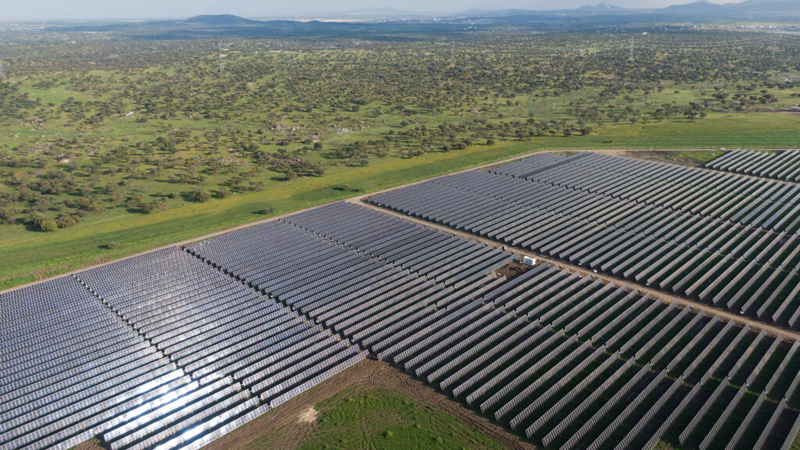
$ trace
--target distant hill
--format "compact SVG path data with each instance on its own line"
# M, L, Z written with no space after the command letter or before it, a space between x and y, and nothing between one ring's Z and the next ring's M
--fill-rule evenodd
M701 0L686 4L674 5L659 9L639 9L623 8L603 3L595 5L587 5L571 10L533 10L511 9L483 11L474 9L467 12L467 16L502 17L514 18L545 17L554 15L580 17L588 17L601 16L609 18L617 17L621 20L642 21L646 22L662 20L695 21L742 20L752 19L761 20L768 19L785 21L800 19L800 0L749 0L739 3L720 4L705 0Z
M595 17L605 17L609 20L667 20L710 21L744 19L777 19L790 20L800 18L800 0L749 0L739 3L720 4L705 0L699 0L692 3L668 6L664 8L642 9L623 8L606 3L600 3L593 5L585 5L575 9L551 10L502 9L492 10L472 9L461 14L467 17L509 18L513 20L525 20L525 18L541 18L558 16L565 17L582 17L588 20ZM320 13L319 17L332 18L395 19L431 17L429 15L386 7L384 8L368 8L339 12ZM227 14L220 15L201 15L186 19L187 23L211 27L256 25L264 22Z
M48 25L47 30L86 32L119 32L142 39L207 39L224 33L225 37L363 35L383 39L398 39L397 34L404 34L403 39L415 39L414 34L459 32L479 28L483 30L516 27L520 29L551 30L599 30L606 27L630 24L644 25L658 23L702 23L724 21L792 22L800 20L800 0L747 0L740 3L720 4L704 1L661 8L623 8L603 3L567 10L533 10L515 9L485 10L473 9L464 13L447 15L420 15L391 8L371 8L326 14L322 11L318 17L308 17L304 20L253 20L233 15L200 15L184 20L170 20L95 24L75 23L56 23ZM316 20L334 17L345 19L338 21Z
M585 5L576 9L562 10L539 10L517 9L513 8L493 10L483 10L474 8L463 13L467 16L492 16L496 17L515 16L523 15L524 16L537 16L557 14L562 15L583 15L609 13L615 13L629 11L628 9L604 3L600 3L595 5Z
M624 9L617 6L604 3L600 3L596 5L585 5L578 8L574 11L581 13L600 13L620 11Z
M186 19L187 22L208 25L222 26L239 25L261 23L258 21L247 19L235 15L223 14L220 15L199 15Z
M800 15L800 1L794 0L748 0L741 3L728 5L731 10L744 12L756 15L763 15L782 14L787 13L796 16Z
M800 1L796 0L749 0L739 3L719 4L703 0L683 5L675 5L653 12L668 15L691 15L701 20L742 19L790 19L800 17Z
M700 0L692 3L677 5L672 5L667 7L662 10L665 13L681 13L685 12L690 13L706 13L717 12L725 8L723 5L714 3L704 0Z

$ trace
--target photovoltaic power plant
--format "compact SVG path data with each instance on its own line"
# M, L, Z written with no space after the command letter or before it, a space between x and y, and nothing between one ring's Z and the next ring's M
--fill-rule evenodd
M598 277L546 263L523 265L518 254L367 207L340 202L216 237L184 248L163 249L0 295L3 374L0 383L0 448L67 448L94 436L111 448L199 448L262 414L282 414L282 403L368 357L384 360L547 449L652 449L662 440L687 448L788 449L800 428L800 343L750 324L681 305ZM505 174L478 173L514 183L535 183ZM457 187L449 205L460 206L455 194L477 196ZM548 156L538 166L561 162L565 158ZM477 217L487 211L477 202L470 213ZM498 218L505 203L493 208Z
M731 172L760 177L795 182L800 181L800 150L790 150L778 152L770 152L746 150L734 150L726 153L722 156L711 161L704 166L709 169Z
M800 186L649 161L591 153L579 153L568 157L545 153L488 171L473 171L442 177L368 199L370 203L546 256L713 305L768 322L796 328L800 323L800 236Z
M175 364L157 350L94 297L73 278L67 277L28 287L0 296L0 310L2 314L2 362L0 381L0 446L5 449L20 448L67 448L102 433L124 426L128 421L123 416L139 409L145 414L166 403L164 396L181 386L188 386L192 383Z

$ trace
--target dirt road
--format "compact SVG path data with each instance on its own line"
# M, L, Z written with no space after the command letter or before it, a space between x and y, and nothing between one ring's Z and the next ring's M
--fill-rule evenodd
M540 262L545 262L564 267L571 272L578 272L581 276L592 275L600 279L605 283L612 282L619 286L624 286L630 290L638 289L645 294L649 293L655 298L662 298L669 303L675 303L681 306L691 306L695 309L704 311L711 315L717 314L721 318L742 323L751 323L755 329L763 329L773 336L782 335L786 338L794 340L800 339L800 332L770 324L732 313L727 310L673 295L667 292L654 289L623 279L599 273L594 273L582 267L559 260L518 247L505 246L501 243L444 226L429 222L376 206L359 200L358 204L389 214L463 237L481 242L500 248L504 247L521 255L534 257Z

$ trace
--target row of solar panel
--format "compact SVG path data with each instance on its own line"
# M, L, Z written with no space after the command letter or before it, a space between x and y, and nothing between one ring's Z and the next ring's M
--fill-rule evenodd
M0 404L0 448L66 448L99 434L113 448L196 448L267 411L270 403L279 404L362 359L366 355L325 331L179 249L172 248L129 259L0 296L3 317L15 318L2 324L3 377Z
M610 285L596 284L590 277L572 278L554 267L529 271L486 295L478 314L462 316L470 320L457 326L443 326L393 349L391 359L452 395L543 442L549 448L652 448L663 438L702 449L712 444L719 448L781 448L790 445L795 435L790 424L800 422L794 407L799 406L800 356L798 341L791 345L733 322L726 322ZM539 317L518 317L499 308L506 304L549 305L554 297L560 297L558 313L545 308ZM566 279L571 281L553 292L546 289ZM723 425L728 429L742 429L734 435L719 433ZM770 417L769 421L753 421L755 415ZM725 395L709 396L715 388ZM748 392L763 392L759 397Z
M128 410L148 404L163 395L162 387L180 382L189 383L188 377L165 357L153 351L146 342L72 278L62 278L0 295L2 317L14 317L2 323L4 330L2 352L4 380L0 426L0 448L32 448L65 447L76 444L115 424L118 416ZM17 345L26 351L20 354ZM4 345L13 341L16 345Z
M56 443L65 433L82 430L69 444L100 433L113 448L143 448L155 446L198 445L228 426L263 409L251 392L274 406L359 360L365 355L332 337L328 331L307 322L180 250L168 249L79 273L73 289L91 299L92 306L103 313L106 321L140 339L136 345L127 345L139 353L119 355L119 345L108 333L90 347L70 341L70 350L116 348L106 362L84 352L71 359L63 354L53 358L60 372L37 371L35 376L19 381L40 363L42 358L28 358L29 366L15 366L16 379L9 379L3 405L18 421L4 420L5 427L15 427L8 436L40 441L35 443ZM435 285L385 263L381 263L289 225L270 237L292 236L306 238L299 248L325 248L335 265L307 276L292 276L308 253L301 255L296 264L286 264L286 258L269 277L269 287L298 300L322 299L343 282L336 268L351 268L360 262L359 281L374 280L377 272L365 269L377 263L381 273L398 273L402 275L387 285L393 289L368 304L327 315L325 322L380 345L396 337L388 331L399 332L407 325L436 311L427 303L443 300L458 301L451 288ZM45 422L61 416L49 417L34 423L21 416L26 410L42 415L80 410L84 415L105 417L113 411L96 395L87 403L76 405L71 397L57 404L47 394L67 395L82 388L84 397L99 393L119 404L120 394L132 384L120 384L115 392L107 389L130 374L161 376L158 383L147 384L149 402L130 411L127 403L114 409L114 424L84 421L66 428L67 421ZM46 336L60 336L40 320L38 334L7 348L10 355L24 355L38 339L45 348L51 343ZM95 378L82 385L76 377L85 376L87 363L95 364L112 382L97 385ZM69 310L83 321L85 337L102 325L104 321L89 317L71 303ZM22 298L26 306L41 307L41 301L16 292L11 295ZM51 297L71 300L60 287L50 291ZM130 331L128 325L157 346L157 350ZM264 259L249 262L257 269L266 267ZM157 359L167 363L167 368L155 371ZM37 322L25 319L17 322L23 327ZM475 285L483 286L496 279L489 277ZM404 289L414 285L407 282L418 282L420 290ZM366 286L356 291L362 301ZM30 401L43 396L48 403ZM304 283L295 283L293 278L301 278Z
M711 318L594 280L568 273L556 267L540 266L508 282L500 281L493 290L480 292L489 304L466 303L421 326L405 321L403 327L412 329L383 350L372 348L382 358L390 358L446 391L451 391L482 410L489 411L516 428L527 427L530 436L548 438L548 445L563 443L567 449L581 444L593 449L618 439L622 449L644 443L651 448L658 442L653 435L678 437L673 424L692 414L704 399L703 385L715 382L714 376L727 370L734 382L767 392L756 408L760 414L767 410L783 422L798 418L785 399L773 413L776 401L784 396L794 398L799 378L795 376L800 360L796 344L787 350L781 339L771 339L715 317ZM364 209L350 205L337 205L317 210L319 228L300 215L286 220L356 250L361 233L369 233L370 226L354 227L352 234L334 234L323 226L360 213ZM785 427L775 426L775 422L746 436L770 445L792 441ZM712 442L727 439L716 427L689 432L692 439ZM725 397L721 401L733 408L746 408L749 402ZM746 429L759 426L750 423L754 412L738 424ZM682 413L664 415L677 403ZM741 444L742 433L730 442ZM589 418L585 412L599 410ZM550 331L555 325L561 332ZM375 227L383 226L377 218Z
M526 173L519 168L541 157L537 156L492 170L496 173L511 175L534 182L573 189L684 212L689 212L695 215L739 223L755 227L796 234L800 228L800 186L772 181L657 162L593 153L580 153L564 158L552 165L533 168Z
M703 248L726 255L775 266L795 268L800 261L799 253L800 239L794 235L783 233L775 233L718 220L701 217L599 195L560 187L529 182L522 179L505 177L482 171L472 171L454 176L437 179L433 183L530 208L536 211L547 212L598 225L604 225L640 235ZM497 223L499 218L491 218L488 222ZM508 231L501 228L497 232Z
M800 276L797 269L800 258L800 246L795 238L766 233L737 236L732 230L699 224L683 229L674 228L668 220L654 224L662 230L681 231L688 239L668 240L664 237L626 230L630 217L595 221L580 217L581 209L567 208L557 212L540 210L517 201L507 200L495 190L497 181L508 184L510 192L517 180L502 176L483 173L478 175L466 174L435 180L370 198L371 203L566 261L645 284L652 285L766 320L796 326L800 320ZM589 199L582 209L595 209L594 203ZM619 207L614 205L610 215Z
M798 204L797 191L796 186L783 183L776 183L764 180L750 179L728 174L715 173L711 171L679 165L634 158L614 156L606 154L591 152L583 152L562 159L560 163L570 165L575 164L580 167L587 167L648 179L659 180L674 184L695 187L717 192L726 192L739 195L750 196L764 200L786 202L793 204ZM544 157L537 155L532 158L522 161L529 161ZM502 166L496 170L504 170ZM746 184L740 183L747 180Z
M260 267L265 271L272 270L256 255L267 255L271 259L291 261L299 248L316 247L327 253L326 258L305 257L304 273L313 273L316 281L285 292L264 291L315 321L360 344L378 347L389 344L387 340L399 338L394 333L406 332L410 321L437 315L438 309L471 301L470 293L479 294L490 285L502 281L489 273L513 259L513 255L477 243L464 241L447 234L371 211L359 206L339 203L287 218L281 227L270 223L262 227L263 233L235 233L191 246L189 250L201 258L244 280L264 278ZM417 246L415 242L406 241L408 248L394 245L394 252L387 256L393 239L402 240L408 233L424 241L435 239L442 245ZM386 250L379 255L355 247L355 240L364 243L370 240L381 240ZM338 223L340 229L348 232L332 236L327 233L331 228L318 229L313 222L322 223ZM427 264L403 266L402 261L423 261ZM264 239L275 230L281 239ZM384 235L378 234L380 228L392 231ZM282 245L290 239L292 246Z
M732 172L766 178L796 182L800 181L800 151L794 150L789 150L776 153L737 149L725 153L721 156L705 164L705 168L723 171Z
M510 256L498 249L461 239L449 233L441 232L346 202L341 202L324 207L297 214L283 220L365 254L449 285L454 285L467 279L475 279L507 263Z
M160 350L206 388L213 386L221 380L228 386L242 387L266 402L290 392L322 373L352 358L359 350L332 337L327 330L312 326L294 313L181 250L172 248L152 254L127 260L122 264L104 266L78 274L79 279L88 286L125 320L157 343ZM121 446L142 438L155 428L138 427L138 431L126 429L124 433L105 435L113 448L118 441ZM258 399L247 399L248 407L241 410L239 415L244 415L259 404ZM181 418L193 419L201 416L185 407L180 412ZM256 364L259 368L233 382L233 377L244 368L253 368ZM185 286L175 291L175 280L180 280Z
M113 448L198 447L364 358L366 354L330 335L327 326L370 349L381 358L406 359L419 376L453 390L487 411L503 408L506 419L523 407L528 413L517 425L524 426L537 410L526 401L543 389L553 390L563 371L574 374L588 370L609 354L597 350L602 344L619 353L608 366L657 353L649 359L672 373L680 368L665 362L683 339L693 339L676 359L684 362L720 324L714 320L700 330L706 318L588 278L582 278L543 265L509 282L491 272L513 255L445 235L457 247L426 249L402 240L409 232L421 240L442 238L442 233L352 205L337 204L279 223L247 229L193 246L192 252L241 279L253 279L282 294L281 301L298 307L299 311L327 327L304 322L294 313L179 249L164 250L77 274L78 281L66 279L75 293L96 304L99 317L105 317L140 343L144 340L130 329L140 330L158 344L158 360L145 367L130 366L129 376L150 376L150 383L127 384L124 374L113 379L118 391L102 386L98 396L79 404L68 398L63 409L86 415L55 422L49 418L21 434L18 426L9 436L28 440L34 447L61 446L101 433ZM794 392L785 375L773 375L762 404L772 406L780 392ZM763 334L749 354L771 358L783 350L774 342L765 350ZM347 233L334 236L313 218L342 223ZM95 346L100 339L64 325L75 337ZM370 239L397 247L368 251L362 250ZM795 356L786 356L780 370L796 372ZM398 262L398 255L416 261L417 271ZM737 337L742 343L753 337L746 327ZM344 219L362 214L365 227ZM328 252L323 260L300 248ZM775 420L785 421L793 415L789 409ZM382 225L395 231L382 235L376 232ZM441 262L455 248L458 258ZM639 381L652 378L654 371L647 370ZM93 322L71 315L86 327ZM594 436L595 422L583 434ZM588 425L575 415L570 423ZM55 315L72 310L72 301ZM357 268L352 276L343 261ZM734 377L744 377L739 369L730 371ZM70 290L58 286L51 292L62 293ZM562 330L559 334L550 331L551 324ZM756 363L747 357L743 368ZM757 386L763 377L747 381ZM300 251L306 259L292 259ZM281 245L289 241L301 247ZM292 274L305 283L293 282ZM218 261L230 261L234 268Z

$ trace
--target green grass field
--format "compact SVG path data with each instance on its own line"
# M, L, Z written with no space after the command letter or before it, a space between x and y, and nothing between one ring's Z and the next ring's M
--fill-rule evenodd
M315 408L319 413L317 420L308 433L301 437L296 448L306 450L333 449L343 450L372 449L422 450L499 449L503 448L490 437L477 432L456 418L430 405L420 405L403 395L384 389L376 389L362 392L347 390L318 404ZM281 431L260 437L244 448L251 450L277 448L275 442L281 439L280 433L288 430Z
M3 226L0 236L0 258L5 262L0 268L0 288L7 288L89 265L110 260L264 218L256 212L267 207L274 207L274 214L282 214L350 197L358 193L339 189L346 184L366 192L377 191L463 169L545 149L684 148L787 148L796 145L800 116L771 113L750 113L734 115L715 114L695 123L664 122L641 125L618 125L602 129L590 136L543 137L521 142L503 142L493 146L475 145L465 150L429 153L410 159L391 157L373 158L366 167L333 166L324 177L302 178L287 182L266 179L264 191L237 194L222 200L215 199L203 204L172 200L167 210L149 214L130 214L120 210L107 214L89 216L76 226L53 233L31 232L20 225ZM119 245L113 249L105 248L112 241Z

